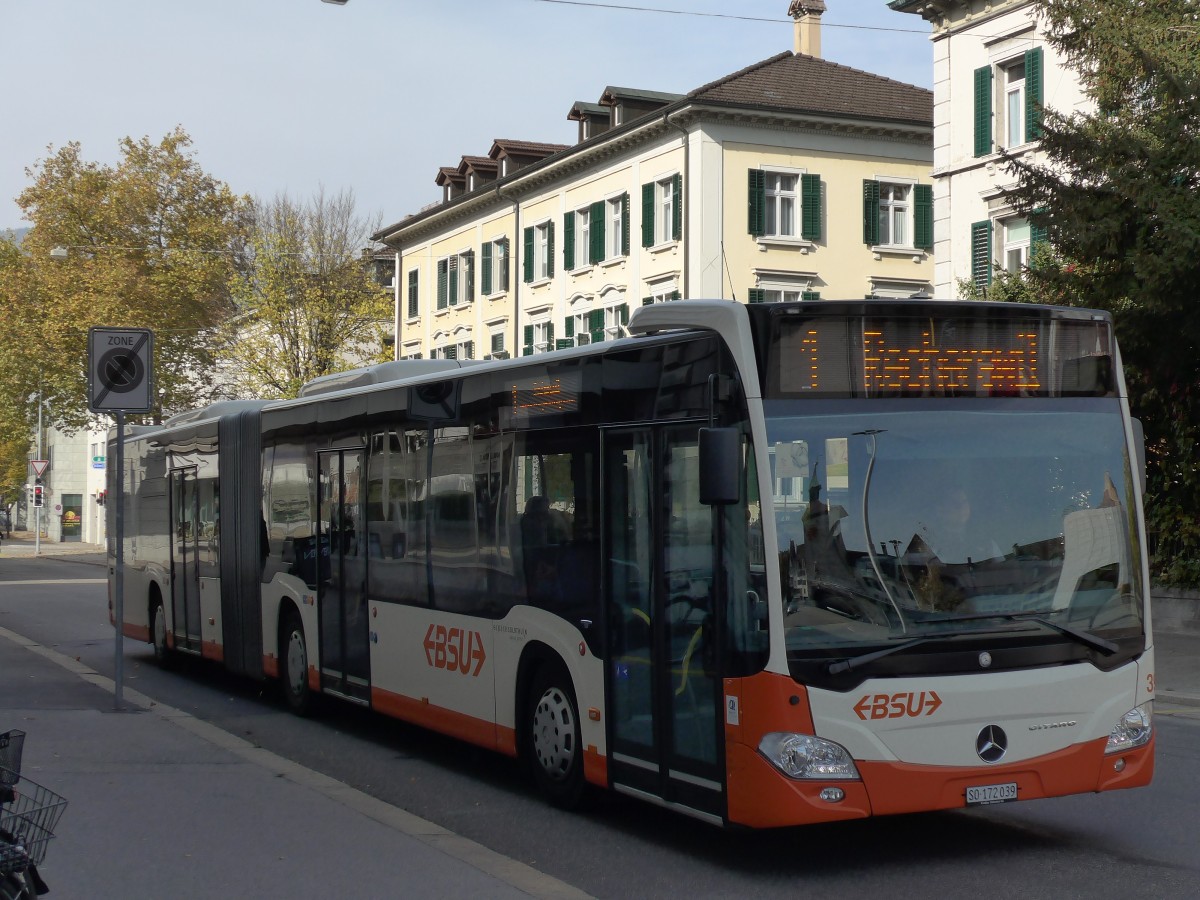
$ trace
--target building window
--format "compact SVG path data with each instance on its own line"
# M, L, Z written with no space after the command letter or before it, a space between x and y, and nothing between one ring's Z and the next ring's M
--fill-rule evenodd
M629 194L625 193L618 197L612 198L606 201L607 223L605 240L607 244L605 258L610 260L629 255L630 226L629 221Z
M507 238L499 238L490 242L484 243L481 249L481 293L486 296L504 293L509 289L509 255Z
M748 172L748 230L751 235L759 237L793 240L798 236L811 242L821 238L822 213L820 176L815 174L751 168Z
M411 319L417 317L419 313L419 305L418 270L414 269L408 272L407 291L407 317Z
M537 225L526 228L524 232L524 279L526 283L552 278L554 274L553 260L554 248L554 228L552 222L544 222Z
M933 245L932 225L933 221L932 186L881 180L864 180L864 195L863 241L870 246L897 247L931 250Z
M504 332L493 332L490 337L490 355L497 359L506 358Z
M594 262L591 252L593 237L593 219L597 218L594 226L603 232L603 220L593 216L593 207L589 206L566 214L564 221L563 244L564 266L569 271L585 268Z
M1041 138L1043 91L1043 51L1041 47L1028 50L1022 57L998 65L994 76L992 66L981 67L974 72L974 155L978 157L993 153L993 86L997 80L1001 94L996 133L1002 136L1005 145L1010 149Z
M1002 223L1003 233L1003 266L1009 273L1018 273L1029 264L1031 241L1031 230L1028 220L1024 218L1008 219Z
M642 245L647 248L661 245L680 239L682 228L682 207L681 202L682 176L678 174L642 185Z
M437 264L437 309L440 310L472 302L474 298L474 251L465 251L457 255L442 258Z

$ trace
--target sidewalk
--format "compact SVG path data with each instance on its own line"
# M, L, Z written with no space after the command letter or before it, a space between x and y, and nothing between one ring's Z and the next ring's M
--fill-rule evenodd
M127 711L114 711L111 681L69 658L0 627L0 730L26 730L23 775L68 798L68 805L41 870L54 898L85 898L258 896L321 897L531 897L577 898L587 896L564 883L325 776L270 753L216 727L126 689Z
M39 547L32 532L13 531L11 537L4 537L0 542L0 557L31 558L35 556L35 549L38 556L64 558L101 565L105 565L106 549L104 545L75 542L52 542L45 538L41 539Z

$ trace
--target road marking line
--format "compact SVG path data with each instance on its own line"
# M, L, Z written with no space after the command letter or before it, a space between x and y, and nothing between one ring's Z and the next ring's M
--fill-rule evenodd
M248 761L318 793L535 897L550 900L590 900L590 895L556 878L501 854L436 824L398 808L335 779L259 747L216 726L124 686L123 696L127 702L160 716L189 732ZM76 660L0 626L0 636L45 658L109 693L115 693L114 681Z
M18 580L10 581L0 580L0 586L26 586L49 585L88 585L107 584L107 579L100 578L88 579L52 579Z

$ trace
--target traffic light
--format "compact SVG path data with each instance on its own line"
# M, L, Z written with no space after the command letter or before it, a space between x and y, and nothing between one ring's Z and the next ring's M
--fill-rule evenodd
M34 486L33 499L33 506L39 508L44 506L44 489L42 483L36 483Z
M106 502L107 496L107 490L99 490L96 495L96 501L99 506L104 506Z

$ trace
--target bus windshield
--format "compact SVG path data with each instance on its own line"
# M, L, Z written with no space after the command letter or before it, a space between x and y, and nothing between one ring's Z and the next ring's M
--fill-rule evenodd
M884 650L919 640L922 654L936 651L937 640L1003 632L1007 647L1027 642L1073 644L1073 657L1139 653L1143 643L1141 573L1132 477L1117 400L1026 399L989 403L936 400L769 402L767 429L789 658L812 661L870 656L886 669Z

